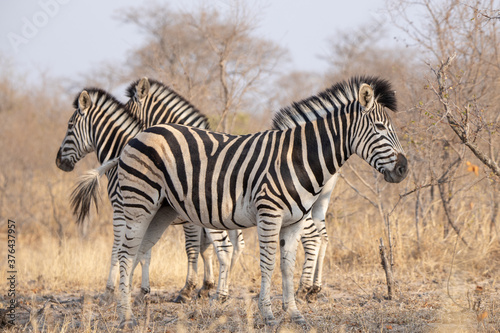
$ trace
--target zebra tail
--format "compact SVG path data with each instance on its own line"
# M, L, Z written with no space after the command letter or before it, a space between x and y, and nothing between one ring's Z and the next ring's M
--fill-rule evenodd
M70 202L73 213L77 219L76 221L79 225L83 223L90 213L90 209L92 202L93 202L98 212L98 204L100 200L100 196L99 189L100 185L99 178L111 169L117 166L119 158L115 158L104 163L99 167L87 172L80 177L71 195Z

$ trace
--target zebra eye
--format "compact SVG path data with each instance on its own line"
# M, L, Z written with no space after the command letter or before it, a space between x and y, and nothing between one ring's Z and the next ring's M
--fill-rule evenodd
M378 131L382 131L386 129L385 125L381 123L375 123L375 126Z

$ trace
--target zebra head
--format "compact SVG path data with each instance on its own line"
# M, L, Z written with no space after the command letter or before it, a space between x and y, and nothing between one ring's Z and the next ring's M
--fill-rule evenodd
M368 83L363 83L359 85L358 96L358 108L359 122L357 126L353 126L354 134L352 137L352 146L353 151L365 160L373 167L384 175L384 179L388 182L395 183L401 182L406 176L408 172L408 164L402 147L394 129L390 118L386 112L385 108L396 111L396 100L395 95L388 81L377 79L373 79Z
M60 170L68 172L73 170L76 163L95 149L88 133L91 126L88 115L89 111L93 106L92 100L89 94L86 90L83 90L75 101L74 103L75 111L69 120L66 134L58 151L56 159L56 164Z

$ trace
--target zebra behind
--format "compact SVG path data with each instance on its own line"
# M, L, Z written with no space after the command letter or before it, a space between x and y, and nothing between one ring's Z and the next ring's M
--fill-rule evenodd
M280 110L274 120L282 129L261 132L249 135L234 136L178 125L160 125L149 128L130 141L114 164L119 164L118 175L122 214L116 217L128 226L120 253L120 297L118 309L122 327L135 324L130 303L130 273L137 253L145 253L155 244L169 223L184 219L201 226L224 230L257 226L260 249L261 286L259 308L266 324L275 325L276 321L271 308L270 287L277 248L280 247L283 290L283 307L297 323L306 323L297 307L294 299L293 274L297 245L300 239L304 220L310 216L313 206L333 176L352 154L357 154L383 175L386 181L395 183L403 180L408 172L406 159L385 108L396 111L396 99L387 81L372 77L356 77L347 82L342 82L319 94Z
M166 86L156 81L143 78L129 86L127 93L130 99L125 107L113 97L101 89L86 89L74 101L75 112L68 123L68 130L57 156L56 163L61 170L72 171L75 164L88 153L95 151L100 162L105 163L119 154L127 142L143 129L156 123L169 122L176 122L208 129L207 118L180 96ZM176 300L185 301L196 285L197 261L200 245L201 228L192 224L183 223L186 239L186 250L188 257L188 272L186 283ZM118 248L124 225L118 224L114 218L114 239L110 271L106 288L106 295L111 296L118 273ZM221 231L209 231L207 237L214 241L221 264L221 269L228 270L232 246ZM107 172L108 180L108 194L115 213L117 196L116 187L116 169L111 169ZM144 294L149 292L149 273L150 251L144 255L141 288ZM204 289L213 284L212 258L205 258L210 252L204 254L205 270ZM231 235L232 241L236 243L233 261L236 259L244 244L241 237L241 232L236 231ZM88 213L88 209L80 209L83 205L76 205L78 220L83 220ZM208 248L203 243L201 247Z
M207 295L214 286L214 277L212 265L212 252L209 246L213 244L216 250L220 265L219 283L227 284L225 277L238 259L245 245L241 230L224 231L209 229L205 230L190 223L183 223L186 240L186 251L188 258L188 272L185 285L174 302L186 302L190 297L191 291L196 287L198 254L201 249L204 265L204 278L202 287L199 292L198 296ZM144 124L144 129L157 124L175 123L200 128L209 129L209 124L206 118L193 106L189 102L165 85L157 81L144 78L130 85L126 94L130 99L126 106L130 110L131 114L141 120ZM224 299L228 295L219 295L220 299ZM117 251L117 245L113 249Z

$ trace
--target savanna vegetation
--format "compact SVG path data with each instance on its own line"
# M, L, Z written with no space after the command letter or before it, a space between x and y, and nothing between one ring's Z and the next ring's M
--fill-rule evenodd
M361 74L376 75L390 80L397 92L399 112L391 114L410 164L410 174L401 184L388 184L364 162L353 156L342 170L342 177L334 191L326 223L330 241L325 260L323 289L317 302L298 304L314 332L495 332L500 330L500 241L499 236L500 170L500 5L499 1L415 0L392 0L387 2L387 14L354 30L335 32L329 42L323 73L293 72L287 66L289 52L272 41L255 34L258 15L240 2L225 14L207 6L185 13L158 5L139 11L132 7L121 10L115 17L143 32L144 43L132 51L121 64L104 63L75 81L46 77L41 84L29 83L7 57L0 55L0 140L3 149L0 159L1 290L8 290L7 255L7 220L16 221L17 309L16 325L8 326L5 309L10 299L5 291L1 296L0 326L11 332L115 332L117 323L116 304L100 300L107 276L112 239L111 208L104 203L83 228L75 226L68 199L78 175L98 165L94 156L88 155L70 174L57 169L54 161L72 111L74 94L85 86L96 86L108 90L124 101L123 87L144 75L165 82L203 111L210 119L213 128L230 133L248 133L269 128L274 110L317 92L342 79ZM140 324L136 331L181 332L227 331L231 332L268 331L260 317L256 299L261 285L256 230L245 230L246 249L231 275L231 298L223 304L198 299L184 305L170 302L185 281L186 265L182 228L170 227L153 251L151 270L152 296L147 302L138 302L134 308ZM382 241L393 280L390 293L379 253ZM280 309L281 282L279 272L274 274L273 309ZM282 322L276 331L301 331L281 312ZM398 28L403 38L397 43L388 42L387 28ZM299 247L296 275L297 284L304 253ZM108 200L102 185L103 201ZM141 274L136 273L136 288Z

